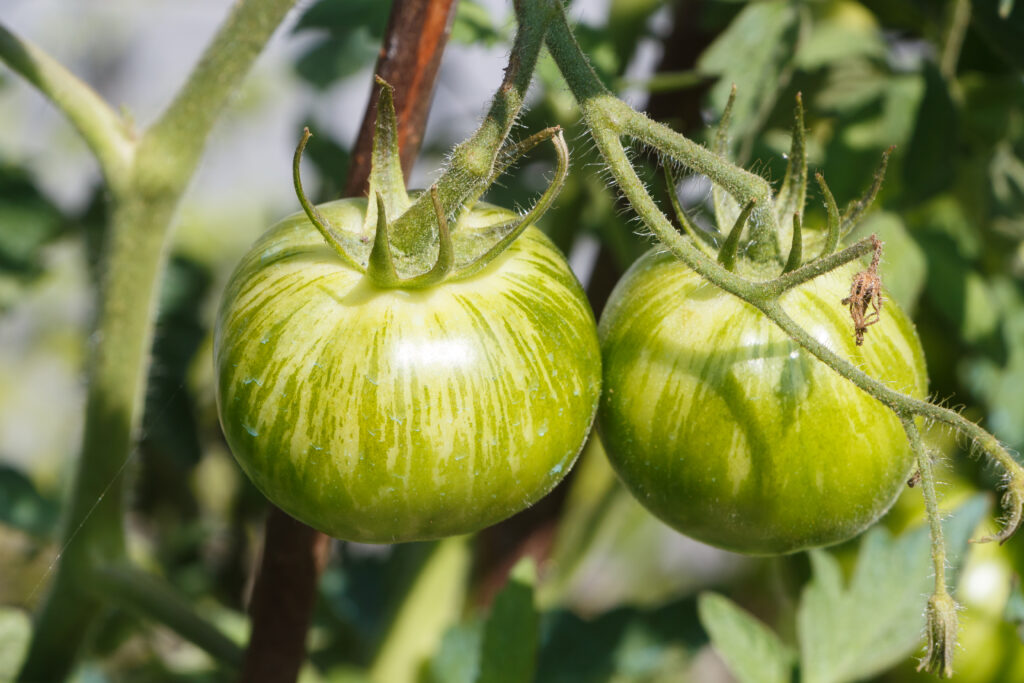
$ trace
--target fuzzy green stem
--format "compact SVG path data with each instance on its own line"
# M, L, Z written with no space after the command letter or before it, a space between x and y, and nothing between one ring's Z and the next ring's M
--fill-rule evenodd
M754 200L757 204L750 231L752 245L749 255L756 260L775 260L781 262L777 236L778 232L773 206L771 186L762 178L723 160L719 155L639 113L607 91L584 56L567 22L564 12L560 11L548 28L546 44L576 99L580 102L584 116L592 133L599 131L617 137L627 135L681 163L693 171L704 175L727 191L743 206Z
M946 555L941 516L938 504L932 463L913 416L901 414L901 421L917 462L921 488L925 503L930 532L934 579L934 590L927 603L926 618L927 652L918 669L949 678L953 673L953 658L956 646L958 626L957 605L948 592L946 573Z
M19 678L27 681L66 680L91 624L104 605L92 591L87 579L96 565L120 561L125 555L122 476L131 454L141 416L158 289L166 258L166 244L177 205L196 166L214 120L294 0L247 0L237 4L185 87L164 116L141 140L126 176L113 191L113 220L108 240L98 322L88 365L90 369L83 442L65 520L62 553L52 586L36 618L33 638ZM74 120L91 119L76 109L68 116ZM67 106L89 106L87 99Z
M13 34L0 24L0 59L33 85L63 113L82 136L98 161L107 185L116 196L125 191L134 149L134 142L129 126L95 91L34 44Z
M188 641L202 649L223 665L236 669L241 666L243 650L211 623L197 615L189 601L166 583L129 565L109 565L96 568L91 574L90 585L98 597L120 606L142 617L151 619L166 626Z
M529 17L527 21L520 21L504 78L493 99L489 111L473 136L453 149L447 170L435 183L446 217L451 219L470 197L478 197L490 182L496 162L523 104L544 39L549 17L534 0L517 0L516 9ZM405 214L395 220L391 230L392 245L406 253L418 253L427 247L424 231L418 228L436 219L430 193L422 193Z
M939 594L947 592L946 575L946 559L941 516L936 493L934 470L931 458L927 451L913 416L903 414L901 421L912 450L915 456L920 477L920 488L923 495L930 531L935 584L935 593Z

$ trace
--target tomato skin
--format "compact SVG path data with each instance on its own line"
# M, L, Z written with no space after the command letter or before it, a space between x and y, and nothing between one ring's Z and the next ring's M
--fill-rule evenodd
M879 518L894 503L914 464L901 424L892 412L803 350L753 307L708 283L668 253L651 251L639 259L616 286L600 323L605 388L599 412L599 427L610 461L628 488L651 512L682 533L715 546L749 554L780 554L835 543L854 536ZM848 293L854 264L818 278L787 293L782 300L785 310L818 340L895 389L922 397L928 389L923 354L912 324L893 302L886 302L880 322L869 329L863 347L855 346L852 323L840 302Z
M490 266L470 278L421 290L378 289L361 273L345 265L302 214L284 220L263 236L238 266L226 290L215 333L219 415L228 444L243 469L267 498L296 518L337 538L372 543L424 540L474 531L518 512L546 494L571 468L593 421L600 393L600 356L594 319L584 294L561 254L541 232L531 226ZM322 205L320 209L339 230L361 225L366 200L353 199ZM468 223L507 219L513 214L493 208L475 209Z

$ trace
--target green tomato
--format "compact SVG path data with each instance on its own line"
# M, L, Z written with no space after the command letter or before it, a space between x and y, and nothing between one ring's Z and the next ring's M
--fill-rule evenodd
M529 227L499 258L475 276L422 290L378 289L364 274L344 264L303 214L274 225L256 244L235 270L224 296L215 331L219 415L228 444L244 471L269 500L294 517L337 538L374 543L422 540L475 531L510 516L541 498L565 476L579 453L594 418L600 393L600 354L593 315L582 290L556 247L537 228ZM350 199L319 207L337 230L361 231L366 199ZM488 225L514 217L509 211L477 205L454 229L484 231Z
M891 506L911 472L914 461L899 421L892 412L807 353L754 308L705 281L670 254L651 251L639 259L616 286L600 323L605 388L599 411L599 429L611 463L632 493L653 513L684 534L724 549L751 554L782 554L843 541L865 529ZM848 295L855 266L851 264L789 291L781 301L789 315L818 340L891 388L920 397L926 393L926 374L922 351L911 322L893 302L885 303L880 322L870 327L862 347L855 346L852 322L840 301Z

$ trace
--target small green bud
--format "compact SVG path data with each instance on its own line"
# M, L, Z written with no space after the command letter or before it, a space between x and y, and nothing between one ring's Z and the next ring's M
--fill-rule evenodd
M918 671L923 670L943 678L951 677L953 673L953 660L957 639L958 625L957 604L947 592L933 594L929 599L926 611L928 644L925 656L918 667Z

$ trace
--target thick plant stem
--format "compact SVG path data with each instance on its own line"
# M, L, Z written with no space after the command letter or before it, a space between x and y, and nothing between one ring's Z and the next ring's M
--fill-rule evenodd
M212 43L196 71L167 113L141 141L124 180L119 175L112 188L113 220L107 244L98 323L89 355L89 380L83 441L64 526L62 553L51 590L36 617L33 639L19 678L26 681L63 680L68 677L88 631L106 602L85 584L96 566L120 561L125 555L122 476L134 446L143 404L157 295L166 256L166 245L176 206L197 164L214 119L294 0L247 0L238 4ZM78 107L97 106L83 94L80 101L65 101L70 117L81 128L80 119L91 120Z
M31 83L63 113L83 137L97 159L108 186L116 197L125 190L134 149L134 142L128 126L98 94L34 44L15 35L0 24L0 60Z

